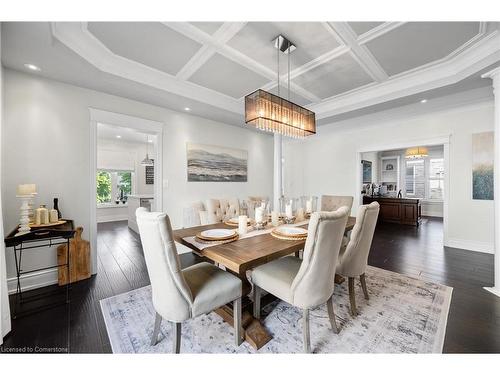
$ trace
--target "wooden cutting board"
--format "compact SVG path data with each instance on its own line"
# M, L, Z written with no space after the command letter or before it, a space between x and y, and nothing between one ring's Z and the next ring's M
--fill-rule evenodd
M70 240L70 275L71 283L85 279L90 278L91 274L90 269L90 245L88 241L82 239L81 235L83 231L83 227L77 227L74 238ZM67 245L59 245L57 249L57 254L58 264L61 265L66 264L67 250ZM67 285L67 266L60 266L58 274L58 281L59 285Z

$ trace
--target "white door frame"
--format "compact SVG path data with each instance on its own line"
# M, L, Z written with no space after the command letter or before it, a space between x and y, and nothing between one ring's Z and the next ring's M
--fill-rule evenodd
M390 150L394 150L414 147L418 145L432 146L443 145L444 147L444 167L445 171L444 180L443 216L443 245L448 247L448 216L449 198L450 176L450 166L449 162L450 158L450 147L451 135L447 135L429 139L419 139L408 141L392 143L388 143L371 145L365 148L358 149L356 156L357 163L356 184L356 193L355 198L358 205L362 204L361 190L362 178L361 154L367 152L376 152Z
M90 117L90 174L89 178L90 182L89 194L90 210L90 229L89 233L91 249L92 273L97 273L97 207L95 199L96 189L97 157L97 127L98 123L102 123L121 127L130 128L156 136L156 141L154 171L154 210L161 211L163 206L162 171L163 171L162 162L163 161L162 154L163 130L164 124L159 122L146 119L89 107Z

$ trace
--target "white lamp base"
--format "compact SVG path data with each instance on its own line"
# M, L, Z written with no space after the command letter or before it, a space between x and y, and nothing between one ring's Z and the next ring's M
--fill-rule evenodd
M496 296L500 297L500 288L496 287L483 287L485 290L496 295Z

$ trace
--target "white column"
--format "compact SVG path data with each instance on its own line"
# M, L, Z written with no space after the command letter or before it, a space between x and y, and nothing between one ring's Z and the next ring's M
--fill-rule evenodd
M279 134L274 134L274 160L273 169L274 173L273 178L273 210L279 210L279 199L283 194L283 184L282 177L283 173L282 166L282 159L283 155L282 144L282 136Z
M494 287L485 287L485 289L500 297L500 67L499 67L481 76L484 78L489 78L493 80L494 103L494 184L494 250Z

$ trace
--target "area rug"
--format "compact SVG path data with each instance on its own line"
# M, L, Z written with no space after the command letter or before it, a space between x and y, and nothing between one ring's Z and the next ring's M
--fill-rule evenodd
M441 353L443 345L452 292L451 287L407 276L373 267L369 267L366 274L370 300L365 300L359 284L355 286L359 316L353 318L349 313L349 301L346 283L336 286L334 298L337 321L341 327L340 333L336 334L330 329L326 305L311 310L310 325L312 351L319 353ZM216 314L212 313L198 317L182 324L181 353L302 353L302 326L300 310L282 301L277 301L263 308L263 323L274 338L258 351L245 342L239 348L234 345L233 329ZM170 353L172 348L171 325L163 321L157 346L150 346L155 314L151 298L151 288L148 286L99 301L100 303L113 353Z

